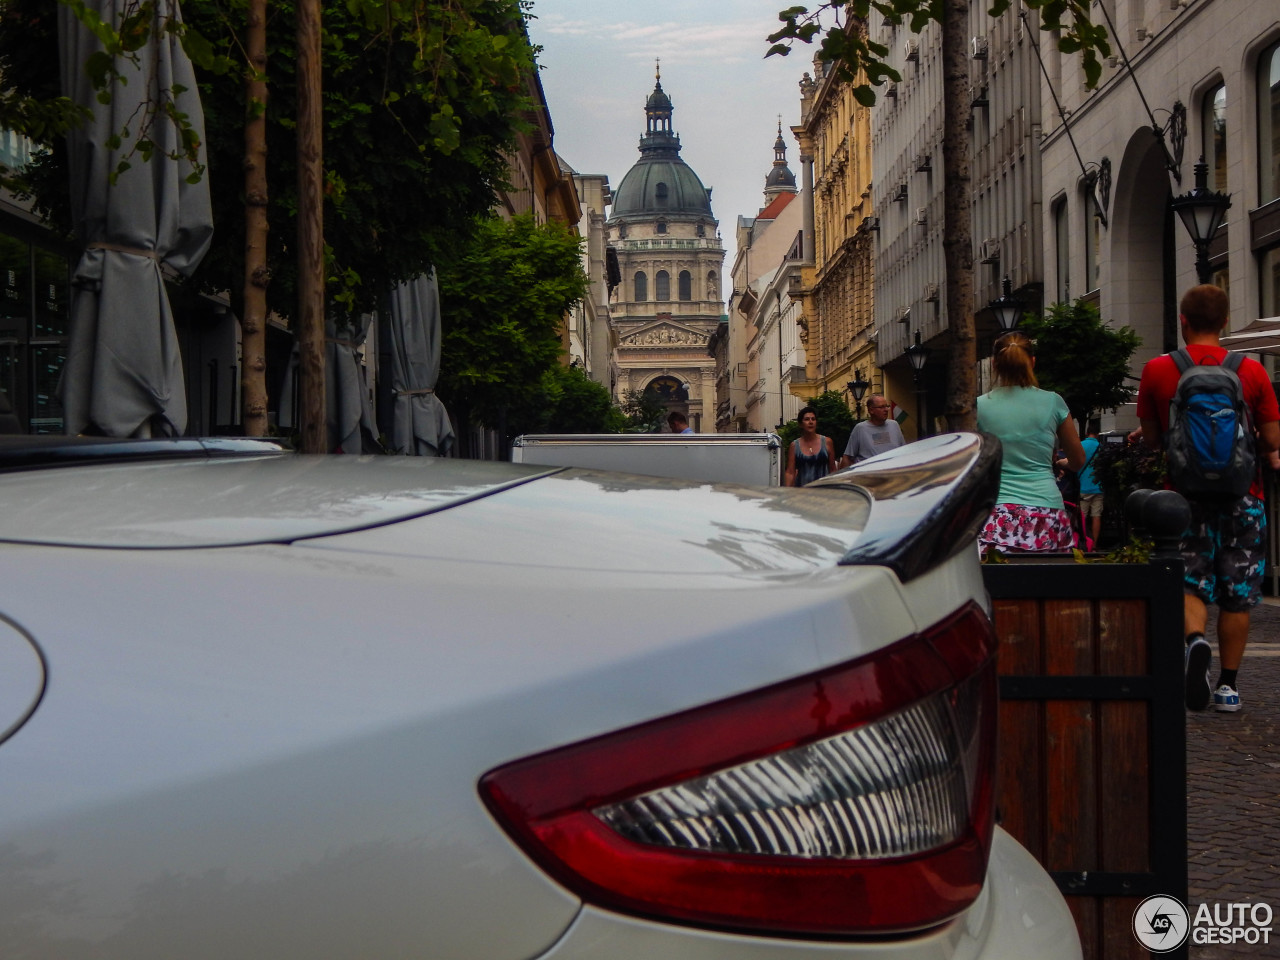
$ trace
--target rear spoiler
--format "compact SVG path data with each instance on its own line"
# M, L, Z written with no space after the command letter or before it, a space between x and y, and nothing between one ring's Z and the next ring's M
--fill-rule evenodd
M998 492L1001 457L1001 441L989 434L951 433L912 443L811 483L806 488L856 488L866 492L873 500L868 522L857 542L839 562L843 565L874 565L891 567L903 583L921 575L964 548L975 549L978 534L991 512Z

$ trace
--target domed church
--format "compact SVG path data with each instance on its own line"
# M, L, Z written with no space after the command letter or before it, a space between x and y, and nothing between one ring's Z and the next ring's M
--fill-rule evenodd
M680 139L672 127L673 104L663 89L659 72L645 107L646 129L639 143L640 157L615 190L607 226L608 240L617 253L622 281L613 294L612 321L618 337L619 396L632 389L655 393L669 409L685 412L694 431L715 432L715 369L706 345L722 317L721 281L724 252L711 206L711 191L680 157Z

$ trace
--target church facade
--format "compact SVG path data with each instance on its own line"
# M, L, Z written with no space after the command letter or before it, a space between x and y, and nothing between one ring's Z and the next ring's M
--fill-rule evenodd
M617 397L634 390L657 396L669 410L684 412L695 432L715 431L715 363L706 346L723 315L721 287L724 251L711 207L711 191L680 157L680 140L672 126L672 102L661 86L660 74L645 105L646 127L639 144L640 156L616 189L607 225L609 245L616 251L622 281L613 293L611 314L618 341Z

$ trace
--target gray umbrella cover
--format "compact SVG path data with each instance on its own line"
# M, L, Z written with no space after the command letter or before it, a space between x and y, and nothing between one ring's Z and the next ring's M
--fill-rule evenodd
M111 103L101 104L83 70L84 62L101 45L64 4L58 6L63 94L92 109L92 119L68 135L72 206L76 235L85 247L73 276L69 349L60 387L67 433L97 432L112 436L180 435L186 428L187 409L179 346L160 264L189 276L210 246L213 228L207 176L195 184L186 183L191 164L168 159L165 154L179 152L179 133L162 115L155 118L147 132L157 149L149 163L132 156L132 166L112 184L108 176L130 149L144 119L143 101L172 97L203 140L204 124L193 69L177 38L162 28L167 18L181 18L176 0L157 0L151 40L138 54L139 63L122 65L129 83L113 85ZM109 23L116 23L127 0L89 0L88 6ZM109 137L127 127L131 135L117 150L107 146ZM174 97L171 90L175 84L186 88Z
M393 421L390 438L393 453L421 456L446 456L452 447L455 435L446 409L434 392L439 372L441 356L441 331L440 304L435 269L430 273L398 286L390 294L385 336L390 338L392 359Z

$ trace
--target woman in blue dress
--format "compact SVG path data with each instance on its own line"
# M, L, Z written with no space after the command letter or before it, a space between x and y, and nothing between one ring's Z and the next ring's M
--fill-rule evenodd
M800 412L798 418L802 434L789 445L785 486L801 486L834 472L836 468L834 446L830 438L817 434L817 412L811 407L806 406Z

